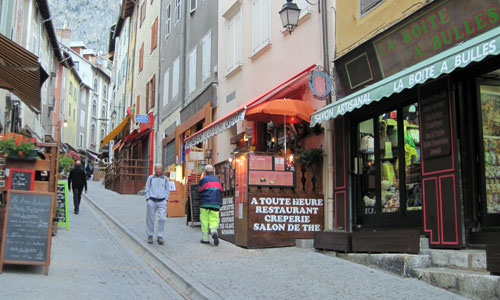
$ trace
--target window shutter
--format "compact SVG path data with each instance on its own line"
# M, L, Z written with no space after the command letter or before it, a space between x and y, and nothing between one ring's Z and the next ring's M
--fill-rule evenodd
M151 99L150 104L151 102L150 108L154 108L155 104L156 88L156 80L155 76L157 75L153 75L153 78L151 80Z
M169 91L170 71L171 70L167 69L164 75L163 90L163 106L167 105L169 101Z
M134 113L139 114L140 114L140 95L138 95L137 98L136 108L136 112ZM134 117L135 119L135 116Z
M261 47L268 44L270 41L270 0L260 0L262 4L261 7L262 16L261 23Z
M149 109L150 93L150 83L149 81L146 85L146 101L145 105L146 109L146 114Z
M261 4L261 1L259 0L253 0L252 9L252 52L255 52L260 46L260 40L261 12L260 8Z
M234 18L230 20L229 19L227 30L227 70L228 72L234 67L235 53L234 28Z
M235 21L235 45L236 43L235 52L235 62L234 66L237 66L241 64L242 60L242 28L241 15L241 11L237 13Z

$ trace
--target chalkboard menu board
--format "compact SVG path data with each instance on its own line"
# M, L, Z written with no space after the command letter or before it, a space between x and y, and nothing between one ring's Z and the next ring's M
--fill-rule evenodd
M34 170L26 169L21 169L11 168L10 171L8 185L8 189L15 190L24 190L29 191L33 190L34 181L34 177L35 173Z
M13 264L23 264L46 265L46 274L48 274L48 266L50 259L51 234L53 199L54 194L40 192L8 191L7 200L6 217L4 223L2 238L2 245L0 261L0 273L4 263Z
M198 191L200 186L198 185L190 185L190 197L189 202L190 208L189 210L188 221L191 221L191 227L192 225L193 227L195 222L200 222L200 212L201 198L202 196L200 192Z
M441 79L430 83L424 86L420 89L421 93L420 97L422 129L422 154L424 159L426 159L448 155L451 153L450 110L449 104L448 83L447 79Z
M56 212L56 217L58 221L58 225L62 225L66 227L66 230L69 230L68 213L68 185L67 181L58 181L56 199L56 203L57 207Z

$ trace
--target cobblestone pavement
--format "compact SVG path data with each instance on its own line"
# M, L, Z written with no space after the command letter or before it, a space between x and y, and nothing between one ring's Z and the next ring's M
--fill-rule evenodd
M52 238L51 263L49 269L49 275L45 277L45 267L4 265L4 273L0 275L0 299L146 299L181 299L175 292L134 253L124 246L121 241L89 210L86 204L82 202L80 215L69 215L70 227L70 232L60 227L56 236Z
M441 299L467 299L427 284L419 280L399 277L340 259L326 256L309 249L301 249L293 247L255 250L248 250L223 241L216 247L199 244L201 235L200 228L186 226L186 218L167 218L165 235L165 245L161 246L156 243L147 245L145 229L146 203L143 196L133 195L121 195L105 189L100 182L91 182L89 188L89 197L101 207L139 237L143 237L142 243L155 249L164 257L183 271L222 299Z

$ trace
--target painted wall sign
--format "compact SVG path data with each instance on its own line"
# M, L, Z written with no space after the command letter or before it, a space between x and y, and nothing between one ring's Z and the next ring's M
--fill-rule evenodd
M249 155L249 169L252 170L272 170L273 168L273 157L271 156Z
M314 95L316 99L326 100L332 89L332 83L328 73L324 72L313 71L310 76L309 79L309 86Z
M500 24L500 6L498 0L477 0L473 1L467 0L444 0L415 16L410 18L402 24L391 30L373 42L382 73L384 78L413 65L442 51L452 47L461 42L496 27Z
M405 70L386 78L320 109L311 115L311 126L322 122L345 114L363 106L390 96L395 93L399 93L405 89L409 89L419 84L424 83L430 79L437 78L444 74L448 74L457 68L463 68L473 62L481 61L489 55L495 55L500 54L500 26L483 35L478 36L464 43L417 64Z

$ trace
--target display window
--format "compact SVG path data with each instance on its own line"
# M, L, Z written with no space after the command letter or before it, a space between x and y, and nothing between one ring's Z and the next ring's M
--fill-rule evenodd
M487 74L488 80L484 84L480 84L480 99L481 121L483 136L482 135L484 153L483 158L485 186L486 206L486 210L487 214L500 214L500 86L498 86L500 80L497 80L500 70Z
M367 220L378 215L387 217L399 215L401 217L405 212L422 210L422 197L420 155L420 133L418 109L418 104L416 100L396 109L387 110L356 123L356 154L354 158L354 168L356 189L357 213L360 217L358 221ZM385 225L381 223L377 225Z

